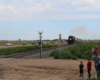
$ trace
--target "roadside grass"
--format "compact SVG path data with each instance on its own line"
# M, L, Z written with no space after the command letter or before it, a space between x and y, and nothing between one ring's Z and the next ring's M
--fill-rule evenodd
M100 80L100 76L98 79L94 78L88 80Z
M74 46L68 47L70 48L64 49L64 50L60 52L56 50L55 52L55 50L51 52L51 55L49 56L53 56L55 59L59 59L59 55L60 57L60 59L71 59L76 60L82 58L80 59L85 59L93 57L92 56L92 46L95 45L93 46L98 46L99 49L100 47L100 45L96 43L88 42L87 43L79 44Z
M21 52L32 51L33 50L40 49L40 46L35 45L33 46L26 46L14 47L4 48L0 48L0 55L8 55ZM43 45L42 48L45 48L54 47L54 45Z

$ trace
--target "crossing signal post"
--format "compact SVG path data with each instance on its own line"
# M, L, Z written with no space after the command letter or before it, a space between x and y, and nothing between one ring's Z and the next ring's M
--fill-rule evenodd
M42 58L42 37L43 31L41 32L38 31L38 32L40 36L39 35L40 40L40 44L39 44L41 48L40 49L40 58Z

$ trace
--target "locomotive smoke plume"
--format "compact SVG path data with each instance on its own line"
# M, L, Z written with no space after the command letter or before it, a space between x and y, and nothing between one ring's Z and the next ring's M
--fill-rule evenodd
M98 37L100 34L100 33L98 33L95 31L92 32L92 31L87 30L87 27L85 26L75 26L75 28L74 26L70 32L70 35L76 36L77 38L86 39L98 39Z

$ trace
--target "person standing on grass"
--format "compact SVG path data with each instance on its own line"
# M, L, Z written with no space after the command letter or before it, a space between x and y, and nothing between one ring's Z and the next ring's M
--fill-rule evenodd
M82 61L81 61L79 66L80 72L80 76L83 76L83 70L84 66Z
M95 68L97 73L97 78L99 78L100 76L100 57L99 50L97 46L95 46L94 54L92 56L92 60L93 58Z
M95 48L93 52L93 55L98 56L99 50L97 46L95 46Z
M88 58L87 67L88 73L88 77L91 78L91 71L92 61L91 63L90 58Z

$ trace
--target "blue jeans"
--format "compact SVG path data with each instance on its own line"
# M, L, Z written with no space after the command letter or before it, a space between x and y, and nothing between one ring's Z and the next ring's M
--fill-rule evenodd
M97 66L95 66L95 67L97 73L97 77L100 76L100 68Z

